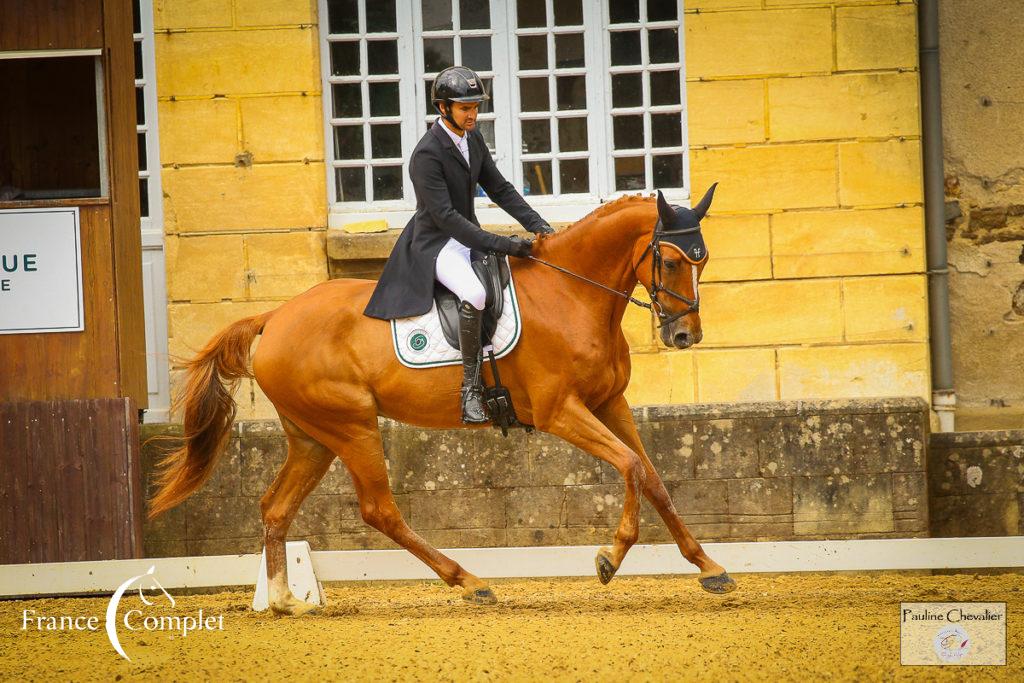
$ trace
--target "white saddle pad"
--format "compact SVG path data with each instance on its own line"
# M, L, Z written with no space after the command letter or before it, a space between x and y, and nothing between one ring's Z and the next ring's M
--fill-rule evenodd
M412 368L426 368L461 364L461 352L450 345L443 334L435 302L428 313L418 316L391 320L393 344L396 356L403 365ZM496 358L500 358L513 351L521 334L521 318L513 280L510 276L509 285L504 289L502 314L498 320L491 344L484 346L485 359L492 346Z

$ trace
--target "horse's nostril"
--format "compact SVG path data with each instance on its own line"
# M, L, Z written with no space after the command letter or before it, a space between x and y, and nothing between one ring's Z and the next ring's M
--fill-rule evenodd
M689 333L683 332L679 332L674 335L673 339L674 343L677 347L681 347L689 345L690 337Z

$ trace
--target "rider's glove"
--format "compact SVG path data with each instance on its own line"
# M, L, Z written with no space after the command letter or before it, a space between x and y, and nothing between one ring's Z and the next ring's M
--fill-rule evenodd
M550 235L555 233L555 231L546 221L542 221L529 230L531 232L538 235Z
M503 250L508 255L524 258L530 255L532 247L532 241L523 239L518 236L511 236L506 239Z

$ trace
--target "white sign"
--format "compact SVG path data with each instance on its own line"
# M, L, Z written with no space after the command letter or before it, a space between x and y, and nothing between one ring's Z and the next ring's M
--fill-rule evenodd
M82 331L84 327L84 313L79 209L75 207L61 208L33 208L0 210L0 334L19 334Z

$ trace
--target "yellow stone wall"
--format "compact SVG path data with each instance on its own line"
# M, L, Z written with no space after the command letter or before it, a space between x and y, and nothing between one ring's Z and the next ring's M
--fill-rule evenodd
M327 212L316 0L154 0L154 17L160 147L164 198L169 337L173 390L179 382L181 362L195 354L218 329L241 317L267 310L327 278L325 248ZM274 417L272 408L252 381L245 380L236 393L240 418Z
M702 287L705 340L694 350L670 351L661 346L648 313L631 309L623 324L633 352L634 375L628 395L633 404L907 395L930 397L915 10L914 3L889 0L686 0L685 33L690 155L694 193L720 181L712 213L704 224L711 256ZM327 277L324 240L327 216L316 0L155 0L155 37L167 256L171 356L189 358L220 326L274 306ZM244 382L237 393L240 418L274 417L273 409L252 382Z
M715 180L720 183L710 217L703 222L711 259L704 274L702 313L705 340L694 350L670 351L658 344L648 316L632 314L625 323L633 354L634 376L627 396L634 404L913 395L930 398L930 388L915 4L890 0L685 0L685 40L692 191L698 196Z

